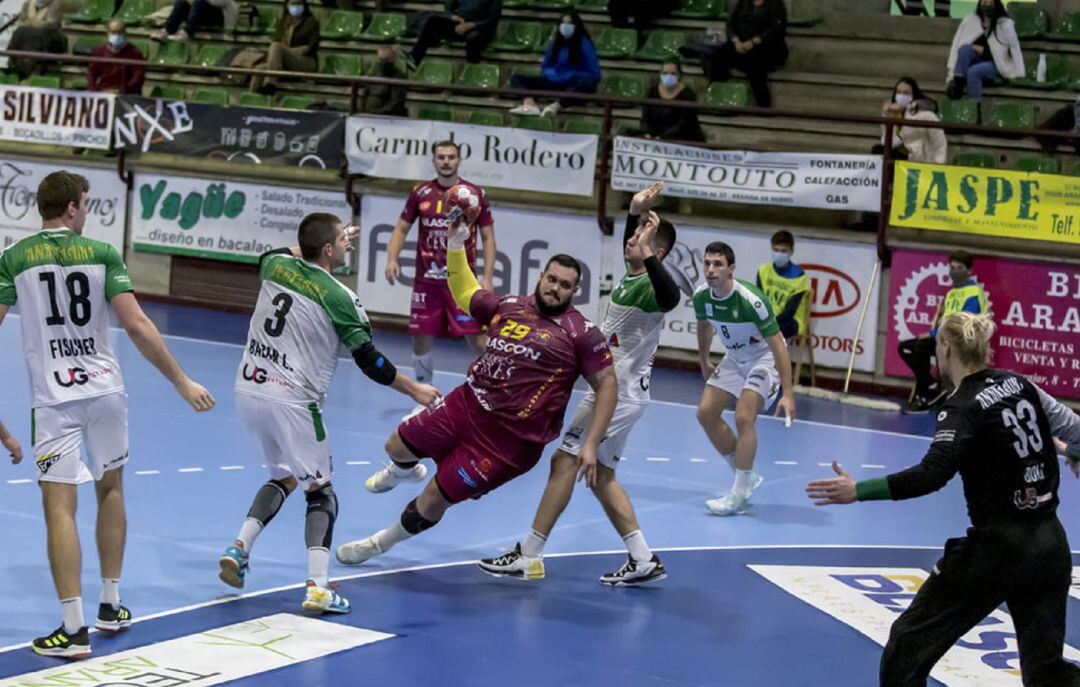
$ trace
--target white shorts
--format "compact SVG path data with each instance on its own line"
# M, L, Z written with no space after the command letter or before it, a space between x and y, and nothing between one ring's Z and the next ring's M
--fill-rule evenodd
M620 400L617 404L607 433L600 443L598 450L598 461L610 469L615 469L625 450L630 431L645 411L646 404L628 403ZM595 395L589 392L578 407L563 437L560 450L576 457L579 453L582 441L591 426L595 400Z
M330 447L319 406L313 403L308 406L292 405L271 401L239 392L236 396L236 409L243 423L262 448L267 467L273 479L284 479L290 476L295 478L305 490L312 484L324 485L332 479L333 468Z
M750 390L755 392L764 399L763 410L770 408L775 402L781 390L781 383L779 374L771 357L756 364L745 375L734 362L729 362L730 358L726 357L716 367L714 373L707 382L708 385L718 388L732 395L737 401L743 390Z
M52 482L75 485L102 479L106 472L126 465L129 455L127 412L127 395L122 390L100 396L38 407L32 410L32 442L39 482ZM83 452L86 457L85 463L81 457Z

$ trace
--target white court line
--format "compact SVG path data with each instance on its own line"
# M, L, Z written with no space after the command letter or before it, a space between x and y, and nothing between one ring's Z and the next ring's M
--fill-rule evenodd
M653 462L669 462L672 460L667 457L661 457L651 456L645 458L646 461Z
M177 470L177 472L184 473L194 473L203 472L203 468L199 467L189 467L187 468L181 468Z
M704 463L708 462L708 460L704 458L693 457L689 459L689 461L695 463Z
M134 474L139 475L155 475L160 474L160 470L136 470Z
M24 478L22 479L17 479L7 480L7 484L19 484L32 483L33 480Z
M863 464L859 467L870 469L885 469L886 465L874 464Z
M818 465L816 466L823 467L831 467L833 463L829 462L820 462L816 464Z
M220 466L218 470L227 471L242 470L246 468L243 466Z
M370 465L372 461L346 461L347 466L348 465Z
M794 466L800 464L796 461L783 461L777 460L772 462L777 465L781 465Z

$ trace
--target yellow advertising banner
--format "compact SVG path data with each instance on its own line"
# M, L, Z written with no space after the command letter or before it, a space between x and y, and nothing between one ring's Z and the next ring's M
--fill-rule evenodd
M1080 244L1080 177L1041 174L1016 171L939 165L896 161L890 222L897 226L1014 238Z

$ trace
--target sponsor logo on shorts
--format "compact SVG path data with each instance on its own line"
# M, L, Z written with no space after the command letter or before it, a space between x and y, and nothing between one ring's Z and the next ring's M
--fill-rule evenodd
M470 463L474 470L484 482L489 482L490 480L485 472L492 470L492 464L489 458L483 458L478 462L472 459Z
M470 487L475 489L479 486L472 478L464 468L460 467L457 470L458 475L459 475L464 483Z
M261 368L255 365L251 365L245 363L242 370L242 375L243 379L250 381L256 384L262 384L266 382L268 377L268 373L266 369Z
M37 459L36 463L38 468L42 474L48 473L49 468L60 460L61 456L57 453L50 453L44 455Z
M456 314L455 317L455 321L462 323L467 323L475 321L471 316L463 314Z
M129 457L129 452L125 452L124 454L118 457L111 460L104 464L104 468L108 469L111 466L115 465L124 461Z
M89 374L82 368L77 367L73 368L68 368L63 376L60 371L54 371L54 377L58 385L65 388L71 387L75 385L85 385L89 380Z

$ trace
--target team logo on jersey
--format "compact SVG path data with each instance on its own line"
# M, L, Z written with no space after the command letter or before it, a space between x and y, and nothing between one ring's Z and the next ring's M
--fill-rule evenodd
M424 201L419 204L419 212L426 212L431 206L431 201Z
M54 378L59 386L66 388L76 385L83 385L88 382L89 376L83 368L68 368L66 372L66 377L62 377L60 371L54 371Z
M620 347L620 343L617 334L613 333L608 341L609 345L616 348Z
M249 370L249 364L245 363L242 370L242 376L246 381L250 381L256 384L262 384L266 382L268 374L266 370L255 365L250 365L250 373Z
M36 462L38 468L42 474L45 474L55 463L59 461L61 457L60 454L54 453L50 453L42 456Z
M759 339L753 336L751 336L749 340L750 345L760 343Z
M944 420L947 416L947 411L942 411L938 414L937 419L937 421L940 422Z

